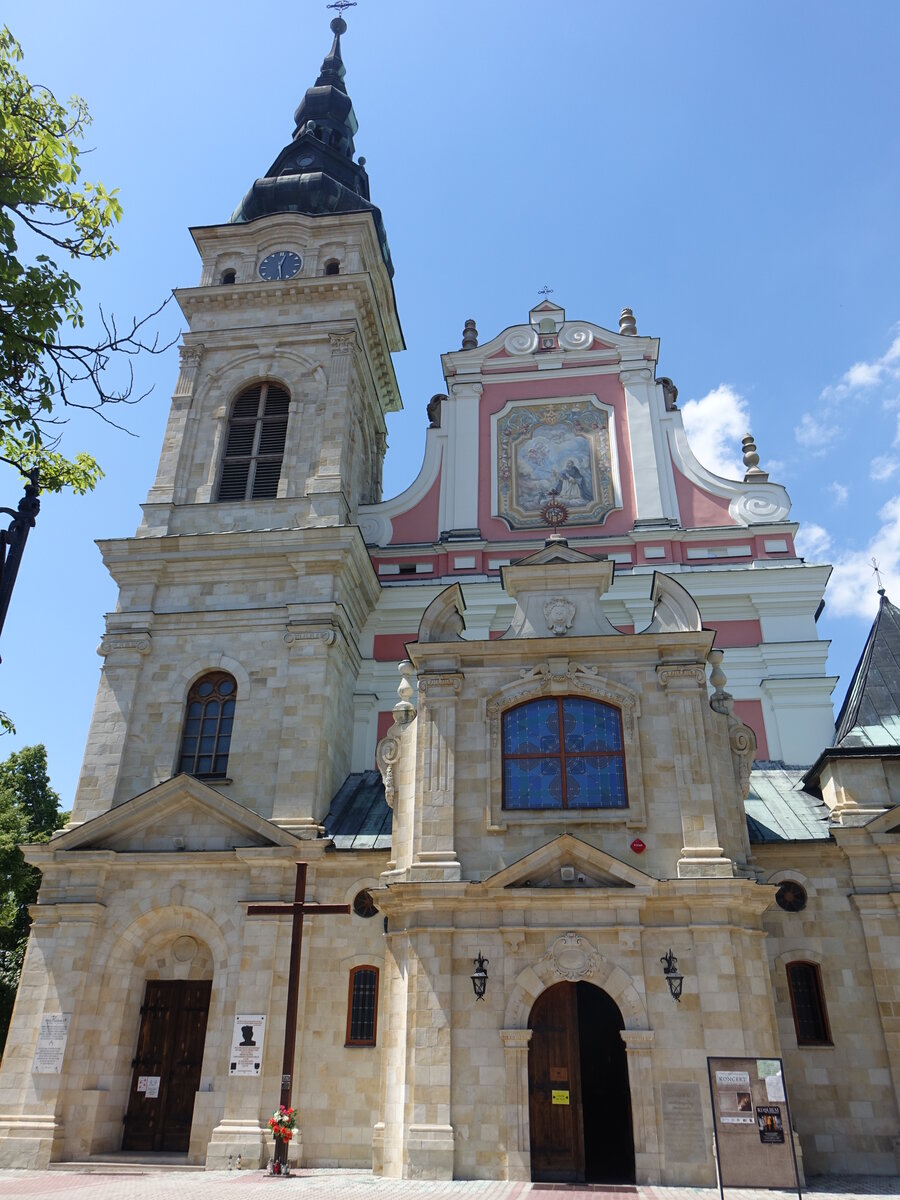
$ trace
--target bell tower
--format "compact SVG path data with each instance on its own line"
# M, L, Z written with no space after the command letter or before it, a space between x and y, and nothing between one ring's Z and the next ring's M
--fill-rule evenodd
M346 723L361 659L360 635L379 596L379 582L356 522L359 506L380 501L386 413L402 407L390 354L404 348L392 285L392 264L381 213L371 202L365 160L355 158L356 117L345 87L341 43L347 24L339 16L332 21L333 41L317 79L296 109L294 134L263 177L254 182L227 223L191 230L202 261L199 284L175 293L188 324L159 465L136 537L101 542L105 564L121 589L99 648L104 664L73 813L77 824L182 772L193 773L260 815L314 838L332 798L351 768ZM225 734L202 733L196 716L212 696L227 725ZM204 736L220 748L210 755Z
M148 496L140 533L197 533L223 530L355 524L358 506L380 501L382 464L386 447L385 414L402 407L390 354L404 348L392 285L393 268L381 211L371 202L365 159L355 157L356 116L346 89L340 39L348 27L340 15L331 22L334 39L317 79L295 111L293 135L264 176L253 183L227 224L194 228L191 232L202 260L200 285L175 292L189 325L156 480Z

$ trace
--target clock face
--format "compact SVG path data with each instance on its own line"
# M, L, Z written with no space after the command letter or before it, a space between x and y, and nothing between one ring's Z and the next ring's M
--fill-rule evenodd
M258 268L260 277L265 280L289 279L296 275L300 270L302 263L300 256L291 251L276 251L263 259Z

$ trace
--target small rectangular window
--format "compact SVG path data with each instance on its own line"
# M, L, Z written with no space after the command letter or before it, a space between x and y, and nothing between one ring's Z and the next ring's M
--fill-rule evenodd
M832 1045L819 966L812 962L794 962L786 964L786 970L798 1045L802 1046L821 1045Z
M376 1038L378 988L378 969L370 966L361 966L353 969L350 974L349 986L346 1046L375 1046Z

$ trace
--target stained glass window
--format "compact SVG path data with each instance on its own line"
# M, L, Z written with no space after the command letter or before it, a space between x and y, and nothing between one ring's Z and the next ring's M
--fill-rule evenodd
M226 776L235 705L237 686L233 677L223 672L217 672L201 676L189 690L179 761L179 771L201 777L222 778Z
M614 706L584 697L570 696L529 701L507 711L503 716L503 802L506 809L625 808L628 804L620 711Z

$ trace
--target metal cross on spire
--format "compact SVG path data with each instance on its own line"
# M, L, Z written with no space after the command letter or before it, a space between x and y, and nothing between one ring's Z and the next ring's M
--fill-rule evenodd
M554 292L554 289L545 284L542 288L538 290L539 295L543 296L545 299Z
M349 8L357 6L357 0L333 0L335 1L326 5L327 9L336 9L340 18L343 18L344 11Z
M877 590L879 595L885 595L885 589L882 580L879 567L877 561L873 556L872 561L873 573L875 575L878 586Z

